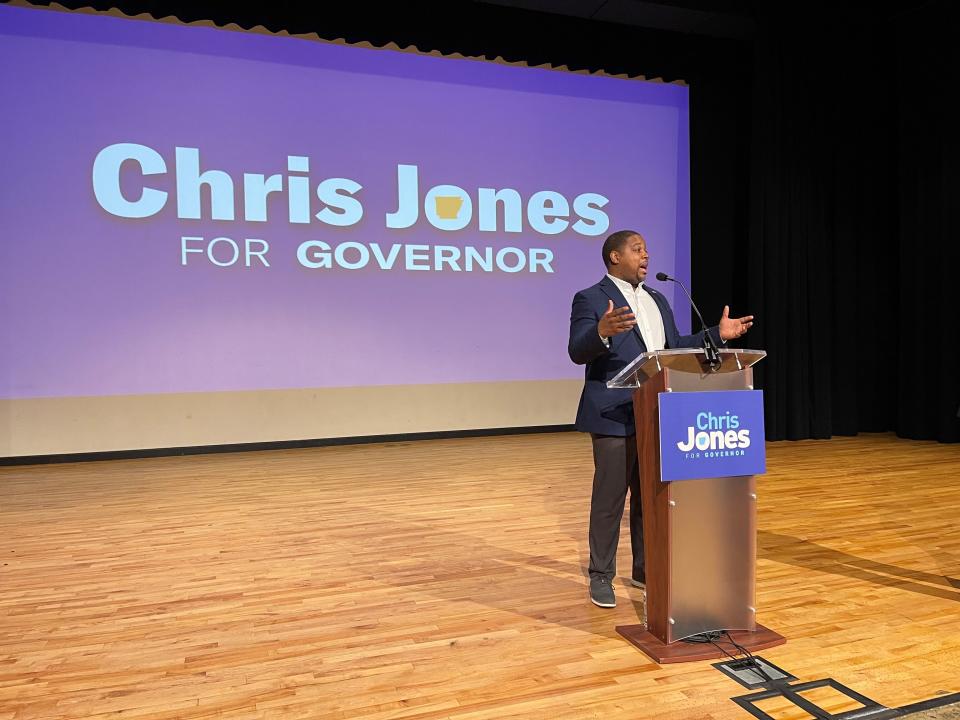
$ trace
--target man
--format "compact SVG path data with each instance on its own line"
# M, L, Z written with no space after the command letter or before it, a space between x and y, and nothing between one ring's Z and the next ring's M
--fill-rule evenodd
M635 230L613 232L605 241L602 249L607 275L597 284L576 294L573 300L568 351L572 362L585 365L585 382L576 419L577 430L591 433L595 471L592 493L589 529L590 565L590 598L599 607L614 607L616 603L612 582L616 572L616 557L621 519L628 487L630 491L630 529L633 558L632 581L635 586L645 586L642 515L631 389L608 389L605 384L641 353L662 348L702 347L703 333L681 336L666 298L659 292L644 285L649 258L645 241ZM735 319L728 317L729 308L725 307L718 326L709 330L717 345L743 335L752 324L753 315Z

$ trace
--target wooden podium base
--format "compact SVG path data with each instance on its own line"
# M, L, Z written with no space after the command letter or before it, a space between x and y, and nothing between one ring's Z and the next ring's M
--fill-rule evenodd
M728 656L711 644L691 643L680 641L669 644L663 642L647 631L646 625L616 626L616 631L652 659L659 664L679 663L724 658ZM753 652L785 644L786 638L767 628L758 624L755 631L729 631L730 636L736 643ZM717 642L722 646L730 644L724 637ZM731 656L737 654L736 647L728 647Z

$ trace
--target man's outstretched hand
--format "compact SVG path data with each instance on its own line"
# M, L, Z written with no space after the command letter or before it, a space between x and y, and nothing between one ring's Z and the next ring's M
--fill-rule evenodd
M635 316L629 307L614 308L614 304L612 300L608 300L608 309L601 318L598 324L598 332L601 337L606 338L631 330L636 324Z
M719 324L719 333L721 338L725 341L738 338L745 334L752 325L754 316L750 315L739 318L729 318L729 306L725 306Z

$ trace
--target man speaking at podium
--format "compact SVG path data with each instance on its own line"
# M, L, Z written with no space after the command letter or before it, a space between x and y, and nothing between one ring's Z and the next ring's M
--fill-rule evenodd
M630 492L630 528L633 559L632 583L637 586L645 585L644 550L640 489L632 396L631 389L608 389L605 384L641 353L666 348L701 347L704 341L703 332L682 336L677 329L673 313L664 295L645 285L649 258L645 241L639 233L627 229L612 234L605 240L602 251L607 274L599 283L576 294L573 299L568 350L572 362L585 365L585 382L576 418L576 429L591 433L595 471L592 492L589 528L589 549L590 598L599 607L614 607L616 603L612 582L616 572L616 558L621 520L628 487ZM709 330L715 344L742 336L752 324L753 315L735 319L728 316L729 308L725 307L719 325Z

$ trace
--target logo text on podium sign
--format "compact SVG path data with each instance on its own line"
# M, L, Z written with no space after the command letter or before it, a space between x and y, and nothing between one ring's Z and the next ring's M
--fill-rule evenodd
M659 393L659 404L661 480L667 481L760 474L765 472L765 444L762 391L673 392Z

